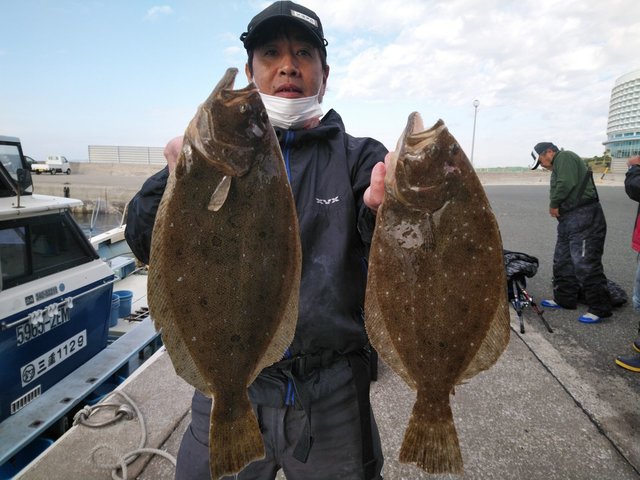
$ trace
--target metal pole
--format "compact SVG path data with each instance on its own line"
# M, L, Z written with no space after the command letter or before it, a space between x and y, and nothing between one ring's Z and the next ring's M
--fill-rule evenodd
M474 120L473 124L472 143L470 161L473 167L474 147L475 139L476 123L477 113L478 107L480 103L476 98L473 102L474 110Z

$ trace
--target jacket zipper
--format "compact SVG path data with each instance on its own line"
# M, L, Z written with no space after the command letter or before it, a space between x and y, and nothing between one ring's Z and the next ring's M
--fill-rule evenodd
M289 183L291 184L291 180L290 151L291 151L290 147L293 142L294 136L294 131L286 130L284 144L282 151ZM285 405L291 406L295 405L295 392L292 380L288 378L285 399ZM285 358L291 358L291 353L289 347L285 354Z
M282 153L284 158L287 175L290 183L292 178L291 173L290 158L290 147L293 141L295 135L293 131L287 130L285 133L285 138L284 145Z

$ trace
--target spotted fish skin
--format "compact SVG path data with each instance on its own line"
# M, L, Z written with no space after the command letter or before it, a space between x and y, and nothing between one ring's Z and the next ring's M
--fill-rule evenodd
M509 317L500 232L481 184L462 149L441 120L425 131L419 113L409 115L407 126L387 167L384 200L378 211L369 262L369 272L365 303L366 328L371 342L385 362L418 393L400 451L400 461L414 464L431 473L463 473L463 463L451 410L449 397L456 385L493 365L507 346L509 338Z
M213 399L210 436L211 478L237 473L251 461L264 457L264 447L259 427L247 395L247 388L262 369L281 359L295 332L301 265L301 251L296 211L281 152L258 92L253 83L243 89L232 90L237 69L229 69L208 98L200 107L185 132L183 148L159 206L153 230L148 283L148 297L151 316L162 337L177 374Z

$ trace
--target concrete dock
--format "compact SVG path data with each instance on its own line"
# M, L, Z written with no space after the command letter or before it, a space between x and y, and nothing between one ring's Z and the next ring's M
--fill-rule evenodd
M508 348L495 366L457 389L451 399L464 462L465 474L459 477L448 475L429 475L413 466L399 463L397 458L405 427L416 395L384 363L380 364L379 380L372 385L371 399L383 442L385 458L384 478L395 480L449 479L453 478L506 480L639 479L637 433L631 432L624 445L603 431L573 392L568 390L562 379L522 339L512 318L514 331ZM110 464L138 447L143 436L139 418L102 428L75 426L18 478L24 480L49 479L111 479ZM165 350L160 350L144 367L119 387L138 405L146 426L146 448L160 448L175 457L183 433L187 426L192 389L175 374ZM152 480L173 478L173 465L163 457L144 455L128 466L128 478ZM528 331L527 338L535 337L541 350L549 348L537 334ZM97 412L92 421L105 420L112 412ZM107 401L127 403L126 399L115 394ZM616 416L620 413L603 404L607 415ZM576 372L561 372L570 375Z

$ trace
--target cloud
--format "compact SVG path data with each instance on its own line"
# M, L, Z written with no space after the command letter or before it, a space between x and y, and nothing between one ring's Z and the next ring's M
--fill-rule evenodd
M339 89L341 97L367 97L378 94L428 97L434 94L455 98L460 90L509 91L509 84L505 80L515 81L515 72L526 73L528 78L563 79L585 74L589 77L600 75L614 63L628 64L632 50L629 44L622 52L625 42L631 41L636 47L640 41L632 32L640 25L640 4L635 0L616 0L614 9L611 5L586 6L578 0L527 0L520 2L490 0L481 2L468 0L362 2L358 0L342 0L338 3L309 0L310 8L316 8L324 22L326 34L330 42L330 57L348 60L347 64L334 71L334 88ZM548 84L548 90L554 89L563 82ZM352 54L349 58L341 54L342 48ZM400 91L396 87L400 84L405 85Z
M162 6L154 6L149 9L143 19L145 21L157 21L160 17L173 14L174 12L172 8L166 4Z
M488 160L497 165L508 163L514 151L535 144L539 137L551 138L586 155L603 152L601 142L605 139L609 97L616 78L640 67L636 52L640 50L640 3L636 0L614 0L610 3L594 3L572 0L392 0L382 2L365 2L359 0L308 0L305 4L319 13L329 42L330 90L340 105L376 101L388 105L424 109L455 123L470 132L473 118L472 100L480 99L481 116L476 147L482 161L482 141L499 142L504 146Z

